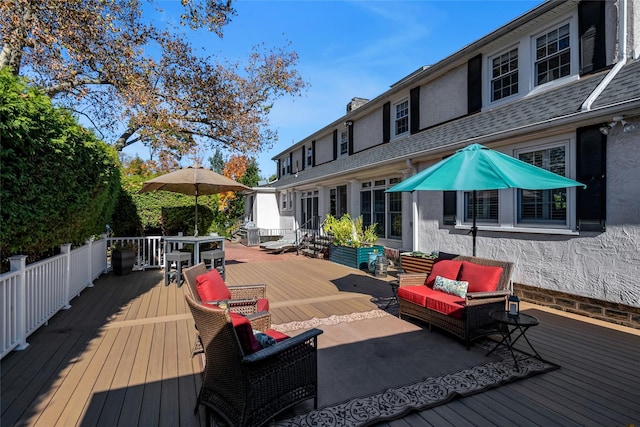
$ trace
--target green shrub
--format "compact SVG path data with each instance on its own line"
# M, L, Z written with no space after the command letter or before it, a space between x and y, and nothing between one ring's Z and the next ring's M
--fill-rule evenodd
M80 244L93 235L102 233L114 209L120 185L119 163L116 151L80 125L66 110L54 107L48 97L26 84L24 79L14 77L6 67L0 71L0 163L0 179L2 183L0 190L1 219L0 234L0 257L4 260L11 255L25 254L30 256L30 261L37 259L38 254L49 251L65 243Z

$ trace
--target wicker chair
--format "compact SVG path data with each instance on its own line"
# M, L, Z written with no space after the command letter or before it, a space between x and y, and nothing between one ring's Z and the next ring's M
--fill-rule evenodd
M228 313L224 310L205 306L194 301L190 296L186 295L186 299L201 337L205 352L205 361L201 388L196 406L196 413L201 403L207 407L207 417L211 415L210 410L224 419L229 425L239 427L251 427L263 425L287 408L308 399L314 398L314 408L317 408L317 336L323 332L318 329L312 329L249 355L244 354Z
M227 305L230 311L245 315L250 321L253 329L259 331L267 331L271 326L271 317L269 312L263 311L257 312L258 299L266 298L266 285L262 284L256 284L254 285L227 286L231 294L232 299L224 301ZM201 302L197 289L197 276L208 273L205 263L200 263L192 267L183 270L183 277L188 286L191 296L196 302ZM204 349L198 332L196 332L196 337L194 346L192 350L192 356L203 353ZM216 304L220 301L205 301L208 303Z
M250 315L257 312L258 299L266 299L266 284L251 284L249 285L227 286L231 294L231 299L225 302L231 311L246 315ZM200 298L197 289L197 276L208 273L205 263L200 263L194 266L183 270L183 276L193 299L200 302ZM216 301L206 301L210 303L216 303Z
M506 297L510 292L513 263L509 262L466 256L455 256L454 260L471 262L484 266L498 266L503 268L496 290L492 292L481 292L467 293L463 317L458 319L409 301L403 298L399 298L399 318L407 316L421 320L429 324L429 330L433 326L443 329L461 338L469 349L472 340L496 331L494 321L490 318L489 313L496 310L504 310ZM423 285L430 271L423 273L398 274L399 286Z

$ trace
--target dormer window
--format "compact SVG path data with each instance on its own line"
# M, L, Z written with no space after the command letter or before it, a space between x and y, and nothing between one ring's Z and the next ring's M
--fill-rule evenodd
M289 174L291 173L291 161L290 157L286 157L284 160L283 158L281 162L282 166L282 175Z
M307 150L306 162L307 166L312 166L313 156L313 150L310 146Z
M394 105L395 117L395 128L394 126L396 136L400 135L409 131L409 103L408 99L398 103Z
M344 130L340 132L340 139L339 152L341 156L347 154L348 152L348 134L347 130Z
M491 102L496 101L518 93L518 49L516 48L491 59L492 72L491 87Z
M535 69L534 73L536 86L556 80L571 75L570 25L566 24L535 38Z

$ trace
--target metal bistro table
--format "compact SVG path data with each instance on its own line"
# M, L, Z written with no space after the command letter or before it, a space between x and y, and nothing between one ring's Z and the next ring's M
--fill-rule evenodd
M200 245L204 243L210 243L217 242L220 244L220 248L224 253L224 244L225 238L221 236L165 236L164 239L166 244L165 247L165 253L171 252L167 250L167 244L193 244L194 248L194 265L200 262ZM224 266L224 259L223 261L223 268Z
M536 317L521 313L517 315L511 315L506 311L493 311L488 314L494 321L503 338L496 346L487 353L487 356L501 346L507 347L512 355L517 370L520 370L513 348L514 345L522 336L536 356L529 357L535 357L542 361L543 359L534 348L526 336L526 331L531 327L539 325L539 321ZM511 336L515 334L515 338Z

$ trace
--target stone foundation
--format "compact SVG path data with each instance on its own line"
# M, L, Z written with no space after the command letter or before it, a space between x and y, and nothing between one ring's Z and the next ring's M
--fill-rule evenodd
M549 307L560 310L590 317L605 321L630 327L640 329L640 308L575 295L557 291L544 289L518 283L514 283L514 292L521 300Z

